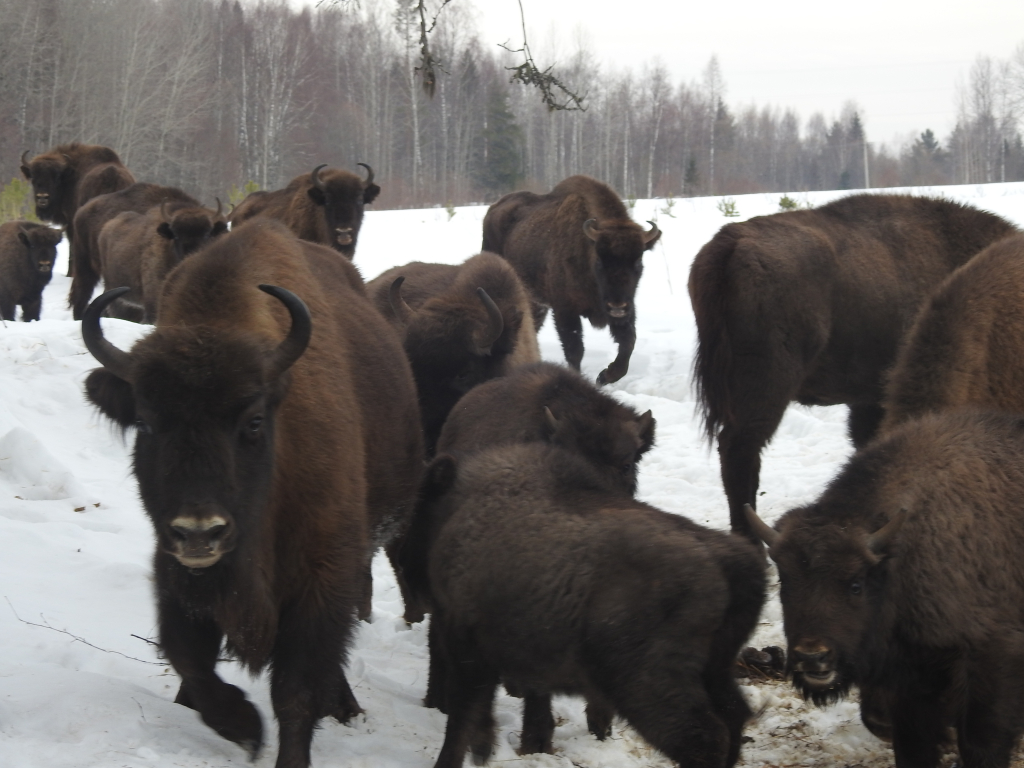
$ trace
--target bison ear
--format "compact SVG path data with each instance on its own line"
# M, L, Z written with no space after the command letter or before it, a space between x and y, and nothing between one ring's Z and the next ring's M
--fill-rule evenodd
M364 204L371 204L378 196L381 190L378 185L371 183L364 188L363 199Z
M307 191L308 195L315 204L320 206L324 206L326 202L326 199L323 191L315 186L311 186Z
M425 498L429 496L439 496L447 492L454 483L457 475L457 466L455 458L448 454L440 454L427 467L422 485L421 496Z
M651 410L649 410L639 417L636 422L641 443L638 454L643 455L654 445L656 420L654 418Z
M227 223L222 220L217 220L213 225L211 231L211 237L217 236L227 231Z
M174 240L174 234L170 226L167 222L161 222L158 226L156 230L159 235L164 238L168 240Z
M31 244L29 238L24 230L18 230L18 238L25 246L30 248Z
M125 431L136 422L134 394L132 387L129 383L118 377L105 368L98 368L91 371L87 377L85 384L86 398L93 404L107 417L119 425Z

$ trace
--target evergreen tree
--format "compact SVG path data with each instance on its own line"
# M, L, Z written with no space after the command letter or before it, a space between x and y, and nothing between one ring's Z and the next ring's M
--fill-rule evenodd
M515 122L515 118L509 106L507 94L500 88L492 88L488 96L485 125L478 139L472 174L475 182L485 191L496 196L514 190L524 178L524 161L523 152L524 140L522 128Z

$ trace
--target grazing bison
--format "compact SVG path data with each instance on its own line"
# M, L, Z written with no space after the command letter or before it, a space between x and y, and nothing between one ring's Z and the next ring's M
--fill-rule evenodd
M163 280L173 267L216 237L228 231L219 199L216 211L181 201L163 203L144 214L127 211L116 216L104 225L98 240L103 282L109 288L126 286L132 289L117 301L127 305L117 315L126 319L140 319L145 323L155 323L158 297Z
M318 719L330 714L343 722L360 710L342 670L358 604L365 598L370 554L379 539L401 528L412 509L423 461L413 380L396 336L356 288L355 268L326 248L298 240L280 224L267 221L242 226L182 262L165 280L156 329L125 353L103 338L98 319L105 305L123 289L107 292L91 305L82 326L86 345L104 366L91 372L85 383L89 399L123 428L136 427L133 465L143 504L154 525L157 543L154 559L160 646L183 680L176 701L197 710L210 727L256 756L263 741L260 715L239 689L224 682L214 671L222 644L252 672L271 668L271 695L279 727L278 768L308 767L311 736Z
M349 259L353 259L364 214L364 207L374 201L380 193L380 187L373 182L374 174L369 164L357 163L368 172L365 180L348 171L337 169L324 170L325 164L317 166L311 173L298 176L281 190L253 192L232 211L230 219L233 226L255 217L268 217L282 221L300 238L332 247Z
M901 348L889 377L884 403L886 414L881 427L882 433L903 422L929 412L970 405L975 407L1024 413L1024 304L1024 235L1017 235L991 245L955 271L935 290L923 305Z
M643 269L642 255L659 240L661 232L653 222L647 232L632 221L618 195L609 186L589 177L580 175L563 180L546 196L521 191L504 196L489 208L484 220L483 250L501 254L511 263L529 289L535 302L535 324L539 328L550 306L567 362L578 371L584 354L580 316L586 317L594 328L608 327L619 348L615 360L597 376L599 385L614 382L625 376L636 339L634 295Z
M434 592L432 672L446 674L447 731L435 768L458 768L469 746L478 765L489 757L493 742L492 701L499 679L525 697L520 753L550 752L554 723L549 707L552 693L578 694L620 715L656 748L683 766L733 766L739 756L742 728L750 713L733 677L734 658L755 625L764 597L764 565L749 543L637 502L581 457L553 446L531 443L488 449L459 461L440 455L428 470L420 511L444 521L430 551L430 576Z
M955 726L961 761L965 768L1009 766L1012 747L1024 728L1024 518L1019 511L1024 491L1024 417L963 410L925 416L884 433L853 457L816 503L787 512L772 530L748 508L752 523L778 567L790 669L795 685L819 706L842 698L853 684L867 689L872 706L863 719L874 731L882 730L869 716L887 715L897 766L937 767L948 724Z
M862 194L841 199L816 209L775 214L727 225L696 255L688 283L698 331L694 378L708 440L717 439L732 528L751 536L743 511L744 503L756 507L761 451L773 435L790 401L808 405L849 404L849 435L858 448L873 436L881 419L885 373L895 359L897 348L925 297L949 273L987 245L1016 231L1012 225L995 215L947 200L902 196Z
M68 238L70 251L73 255L77 244L74 226L74 216L78 209L94 197L116 191L135 183L134 177L122 163L116 152L108 147L76 143L58 146L29 160L27 150L21 157L21 172L33 185L36 216L40 219L64 227ZM70 259L68 275L72 274L74 260Z
M367 284L367 294L384 317L389 318L404 340L404 347L411 363L419 394L427 454L431 455L445 419L453 406L471 388L489 379L506 374L518 366L538 361L540 357L527 293L513 269L501 258L493 254L483 253L467 259L461 266L416 262L388 270Z
M62 231L28 221L12 221L0 225L0 316L5 320L15 320L16 305L22 306L22 321L40 320L42 292L51 279L53 266L56 258L56 247L62 238Z

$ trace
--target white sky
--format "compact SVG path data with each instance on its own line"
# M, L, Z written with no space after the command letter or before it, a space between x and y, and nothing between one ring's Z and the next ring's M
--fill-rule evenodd
M854 99L862 108L869 140L890 142L931 127L943 140L955 124L955 89L979 54L1006 60L1018 44L1024 43L1024 0L978 0L950 4L902 0L865 0L843 3L814 0L730 0L726 2L655 0L522 0L531 46L540 66L558 62L551 50L568 58L581 35L600 62L612 68L631 67L638 75L644 64L659 60L671 71L674 81L698 81L711 56L717 54L725 82L727 103L734 108L750 104L795 107L804 121L817 110L836 117L845 101ZM479 30L485 44L521 40L518 0L475 0Z

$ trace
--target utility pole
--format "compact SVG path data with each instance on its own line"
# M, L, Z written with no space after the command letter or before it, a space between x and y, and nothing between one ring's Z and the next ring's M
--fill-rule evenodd
M862 143L863 153L864 183L865 189L870 188L869 169L869 165L868 160L869 156L868 147L868 143L865 139Z

